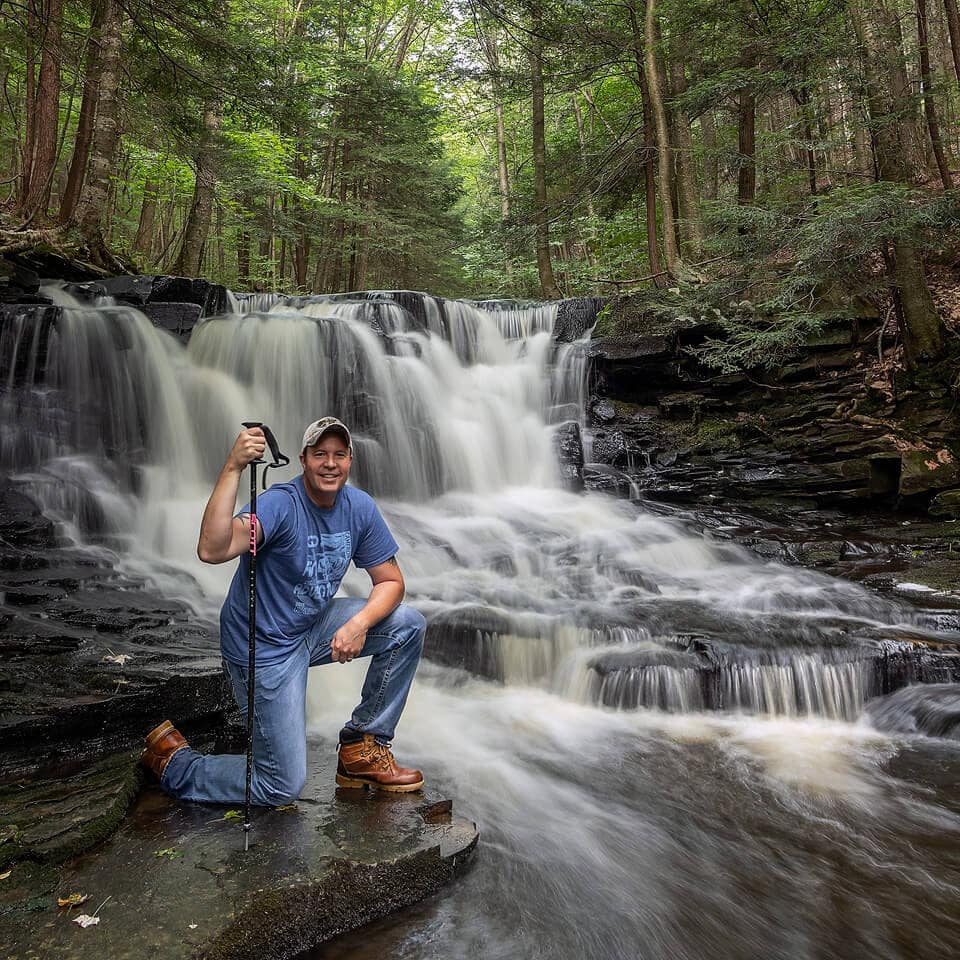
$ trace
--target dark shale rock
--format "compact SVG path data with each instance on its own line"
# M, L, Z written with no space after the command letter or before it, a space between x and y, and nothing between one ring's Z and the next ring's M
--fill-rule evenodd
M5 259L35 274L42 281L46 279L60 280L76 283L81 283L102 278L102 272L78 261L69 260L47 248L39 246L31 250L5 255Z
M234 709L232 696L222 677L215 624L202 621L184 604L153 595L138 582L117 572L105 559L56 544L53 525L22 492L9 485L0 489L0 778L34 776L39 770L67 760L92 760L111 751L133 748L148 728L170 712L198 730L219 723Z
M610 400L602 398L592 398L590 404L590 409L591 417L594 423L606 423L614 420L617 416L617 410L614 404Z
M152 302L140 306L141 310L154 325L183 338L188 338L193 328L201 316L202 309L200 305L192 303L176 303Z
M667 361L676 355L680 338L675 330L661 333L647 334L632 334L621 337L601 337L592 341L588 352L590 357L616 363L633 362L649 365Z
M960 519L960 489L955 489L942 492L936 495L931 502L928 511L931 516L958 519Z
M906 496L952 487L960 483L960 465L947 450L939 455L923 451L907 451L902 454L899 493Z
M911 735L919 733L928 736L960 740L960 684L928 684L907 686L888 696L874 700L867 708L867 715L874 726L881 731Z
M25 265L0 257L0 303L49 303L47 299L39 295L40 278L36 272Z
M99 284L109 296L138 307L158 303L195 304L201 307L201 316L210 316L225 312L227 303L226 289L220 285L201 279L155 275L122 275L101 280Z
M569 343L583 338L590 329L596 324L597 314L604 302L601 298L576 298L561 300L558 305L558 309L553 332L554 341L560 343Z
M429 619L424 644L424 656L438 664L456 668L491 679L503 680L503 671L499 641L501 636L513 633L513 624L510 618L491 608L476 606L441 612Z
M593 439L592 454L593 462L618 466L629 466L631 454L636 448L627 439L622 431L597 431Z
M583 473L584 457L579 422L571 420L557 426L553 433L554 448L559 466L562 480L567 488L576 491L583 490Z

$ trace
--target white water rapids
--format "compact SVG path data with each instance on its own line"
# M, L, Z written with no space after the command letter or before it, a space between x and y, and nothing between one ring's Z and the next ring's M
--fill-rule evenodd
M0 433L0 469L15 470L71 537L112 550L161 588L213 613L233 570L201 565L194 554L200 512L242 420L265 420L294 461L304 424L328 413L340 416L355 433L354 482L375 495L399 543L409 599L434 623L434 659L450 664L468 650L491 680L425 662L398 732L398 758L417 763L484 831L478 866L448 897L328 954L379 957L782 958L935 956L941 929L958 934L958 802L924 766L922 789L905 783L894 768L914 748L863 723L862 706L879 691L872 658L888 637L935 637L933 621L844 581L768 562L632 502L562 488L552 439L556 425L582 410L586 387L583 344L553 344L555 306L439 301L418 295L234 300L237 313L201 322L186 349L130 307L78 305L59 293L64 309L43 351L37 327L8 327L0 376L21 387L16 411L8 407ZM311 728L329 739L353 704L365 667L360 663L313 672ZM924 933L904 929L915 897L924 903ZM367 577L353 571L343 590L362 594Z

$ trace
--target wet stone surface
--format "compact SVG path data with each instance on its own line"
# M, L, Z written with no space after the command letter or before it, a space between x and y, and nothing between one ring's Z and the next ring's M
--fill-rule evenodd
M223 818L230 808L173 802L154 785L142 791L117 832L100 848L67 861L58 870L33 863L16 863L0 888L0 934L5 958L205 958L288 958L322 941L428 896L468 863L478 835L474 824L452 814L450 802L425 794L385 794L334 787L335 751L331 742L310 741L311 775L298 803L288 808L255 810L249 852L244 852L241 820ZM58 909L56 899L77 892L90 897L79 907ZM95 914L101 923L83 930L74 920L80 913Z

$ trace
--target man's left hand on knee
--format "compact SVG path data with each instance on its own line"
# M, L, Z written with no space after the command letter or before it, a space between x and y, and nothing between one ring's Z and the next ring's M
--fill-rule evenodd
M331 642L331 659L335 662L349 662L355 657L359 656L364 646L367 632L365 627L351 619L336 631Z

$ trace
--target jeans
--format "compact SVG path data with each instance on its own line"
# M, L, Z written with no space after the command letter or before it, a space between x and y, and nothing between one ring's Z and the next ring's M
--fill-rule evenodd
M331 663L331 643L334 633L366 604L364 599L333 599L317 622L285 660L255 669L253 755L251 798L256 805L279 806L296 800L307 777L305 708L308 667ZM389 744L403 709L422 650L426 623L420 612L403 604L369 630L360 657L372 657L362 689L361 700L341 733L343 740L371 733L380 741ZM171 757L160 780L163 789L178 799L214 803L240 803L245 800L245 755L204 755L186 746ZM238 706L246 720L248 666L224 661Z

